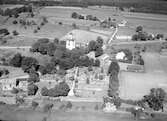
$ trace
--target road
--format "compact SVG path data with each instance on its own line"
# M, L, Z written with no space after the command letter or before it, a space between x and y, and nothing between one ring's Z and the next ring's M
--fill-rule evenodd
M148 17L144 16L130 15L124 15L125 18L140 19L145 20L160 21L167 22L167 18L165 17L158 17L160 18L156 17L152 17L146 16Z
M32 47L30 46L0 46L0 49L30 49Z

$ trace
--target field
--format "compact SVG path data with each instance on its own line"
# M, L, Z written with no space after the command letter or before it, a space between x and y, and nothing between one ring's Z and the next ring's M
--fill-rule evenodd
M111 19L115 19L119 23L123 20L124 20L128 21L125 27L119 27L118 31L117 36L132 36L135 32L135 28L140 25L144 26L144 31L155 34L162 33L160 34L164 34L165 38L167 35L166 30L167 32L167 16L165 15L152 14L136 13L122 12L113 7L109 7L103 6L102 7L92 6L87 8L73 7L62 7L54 6L48 7L50 6L46 7L45 7L40 10L38 15L37 15L33 18L26 18L28 20L33 20L37 22L37 25L32 26L25 28L19 25L14 25L12 24L13 20L18 20L21 18L25 20L25 15L20 15L20 18L15 19L16 18L9 18L7 22L6 23L2 22L7 18L0 16L0 28L8 28L11 34L13 30L17 30L19 33L19 35L15 37L11 37L7 42L7 43L3 45L23 46L32 45L37 39L42 38L49 38L52 40L55 38L61 38L72 30L74 29L72 25L74 23L78 26L80 30L76 30L78 35L77 39L82 39L78 41L83 41L83 37L87 37L89 40L96 39L97 36L104 36L105 32L106 33L105 38L106 40L108 36L108 33L112 34L113 30L112 29L108 29L106 30L99 27L99 22L84 20L72 19L70 15L74 12L76 12L83 15L90 15L88 14L95 16L100 19L101 22L109 17L111 17ZM49 23L43 26L38 32L39 33L34 33L34 30L40 25L41 21L41 19L44 15L48 19ZM92 31L88 31L93 29L97 32L92 33ZM7 5L6 7L13 7L8 5ZM5 8L4 4L2 7ZM58 23L62 23L61 25ZM87 33L89 34L84 34Z
M122 113L118 112L112 113L106 113L99 111L81 111L77 110L75 111L65 110L67 111L59 110L52 110L51 113L43 113L43 111L41 110L37 110L35 111L31 109L21 109L13 107L5 106L0 106L0 107L2 110L0 112L0 119L4 119L7 121L25 121L23 120L30 121L41 121L45 118L50 121L81 121L85 120L90 121L134 121L134 117L128 113ZM144 119L141 121L165 121L167 117L165 115L161 115L156 118L152 119Z
M158 54L159 53L155 53L147 52L149 53L145 53L143 56L145 62L145 66L146 72L144 73L123 72L121 72L120 77L120 96L125 99L135 99L133 100L141 99L144 95L148 94L150 89L153 88L162 88L166 90L167 92L167 84L166 79L167 81L167 74L166 76L167 71L167 67L166 63L167 59L167 56L163 56Z

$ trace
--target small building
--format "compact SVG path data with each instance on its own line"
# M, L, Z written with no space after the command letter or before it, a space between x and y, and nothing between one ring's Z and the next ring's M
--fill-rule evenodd
M69 33L68 37L66 41L66 48L70 50L74 49L76 46L76 45L73 33Z
M115 60L124 60L126 56L124 52L122 51L117 53L115 58L117 59Z
M23 76L9 77L8 76L0 79L0 84L2 91L10 91L14 88L19 88L23 90L24 91L28 90L27 89L28 83L27 79L28 81L29 75L27 74Z

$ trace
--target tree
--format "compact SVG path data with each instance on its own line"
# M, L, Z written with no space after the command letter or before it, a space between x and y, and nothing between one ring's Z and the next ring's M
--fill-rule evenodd
M88 47L89 53L91 51L95 51L96 49L96 41L93 41L93 40L89 42Z
M97 47L99 48L96 48L95 55L95 57L98 57L102 55L103 53L103 49L101 47Z
M47 70L45 66L41 65L40 64L38 71L43 75L47 74Z
M98 40L96 40L100 47L104 46L103 45L103 41L102 37L98 36L97 39Z
M53 97L66 96L67 96L69 91L70 91L70 89L67 83L63 82L60 83L53 88L49 89L47 93L47 96ZM45 88L45 90L46 90L46 89Z
M118 72L115 70L113 70L110 75L109 82L108 96L111 97L116 97L117 96L117 92L119 87Z
M17 24L18 23L15 19L13 22L13 24Z
M51 43L48 43L47 47L48 45L47 50L47 54L50 56L54 56L54 52L56 51L56 47L55 43L50 42Z
M24 71L25 72L29 72L29 70L33 68L36 69L36 68L38 64L38 62L35 58L31 57L23 57L22 60L21 66Z
M108 74L112 74L113 71L116 71L118 73L120 69L119 64L118 65L117 61L112 61L110 65L108 70Z
M31 104L34 111L37 107L38 107L39 103L34 101L33 100Z
M166 94L166 92L161 88L152 88L150 91L149 95L145 95L143 98L143 102L146 102L149 106L151 108L156 111L159 111L161 109L163 112L163 105Z
M28 86L28 95L36 95L36 94L38 90L38 86L34 85L36 84L30 83Z
M51 74L55 72L56 72L55 66L54 63L47 63L45 67L46 73Z
M139 26L136 28L136 32L142 32L143 31L143 27L142 26Z
M94 108L96 110L100 109L99 108L97 104L96 104Z
M54 41L55 44L59 44L59 39L57 38L55 38Z
M71 109L72 107L72 103L69 101L68 100L66 107L66 109Z
M30 71L29 76L28 82L32 82L35 83L40 81L40 79L38 73L34 71L35 72L31 72Z
M10 34L8 30L5 28L1 29L0 30L0 35L3 34L5 36Z
M44 105L43 110L45 113L50 112L54 105L51 103Z
M75 12L73 12L71 16L71 17L75 19L78 18L78 14Z
M14 37L15 36L19 35L19 34L15 29L13 32Z
M135 33L132 37L133 42L134 41L138 41L138 35L136 34Z
M156 37L158 39L163 39L164 37L164 35L162 34L157 34Z
M48 96L48 89L45 87L44 86L41 90L41 95L44 96Z
M100 67L100 60L98 59L96 59L94 65L95 66Z
M22 61L22 57L20 53L15 54L14 56L10 61L10 65L14 66L15 67L21 67Z
M13 88L11 92L11 93L16 94L20 93L18 92L20 91L16 88Z

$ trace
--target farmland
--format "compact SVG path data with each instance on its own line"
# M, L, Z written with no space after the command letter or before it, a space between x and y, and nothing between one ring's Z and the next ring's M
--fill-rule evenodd
M129 99L133 101L141 99L144 95L149 94L150 88L163 88L167 93L167 62L166 64L167 56L159 54L162 48L162 43L166 42L167 34L167 16L158 14L134 13L135 12L122 11L115 7L107 6L89 6L85 8L80 7L50 6L40 7L32 16L25 12L19 13L18 17L7 15L9 16L0 16L0 29L6 28L10 34L0 37L0 52L1 68L5 68L9 70L9 73L13 75L16 73L19 75L27 73L29 76L28 81L26 80L28 84L27 88L33 84L38 88L34 95L29 94L22 96L24 100L22 104L16 101L17 105L0 104L0 119L21 121L25 120L30 121L46 121L46 116L48 121L81 121L85 120L92 121L132 121L134 117L125 109L127 108L120 105L117 108L115 102L111 100L105 102L105 97L107 94L107 98L115 98L119 101L116 103L122 103L123 99ZM115 37L120 36L131 37L137 33L136 28L142 26L141 32L156 35L161 33L164 37L160 38L148 39L143 40L139 39L132 41L132 39L120 40ZM126 65L124 71L122 71L117 63L122 62L123 63L140 66L144 71L140 72L132 70L130 73ZM113 104L116 110L111 113L105 113L104 108L108 102ZM143 121L166 121L166 116L152 118L149 114L144 114L149 115L149 119L143 119ZM42 108L44 108L45 104L52 104L53 108L48 112L43 112ZM63 104L65 101L72 103L71 108L64 109ZM37 101L39 104L36 109L32 110L32 101ZM2 5L3 9L12 8L15 6L9 5ZM116 57L119 53L124 54L121 60L116 58ZM88 14L89 15L97 18L95 20L87 19ZM110 27L105 27L101 26L106 22ZM72 13L77 12L77 17L72 17ZM106 0L105 3L114 4L107 0ZM15 89L8 90L10 94ZM116 25L110 25L113 21ZM92 0L89 4L94 4ZM136 0L132 3L136 5ZM110 67L111 64L116 67ZM13 98L17 97L16 93ZM80 43L80 47L76 45ZM54 100L58 98L58 102ZM72 49L67 47L72 46ZM101 4L102 0L98 2ZM19 4L14 7L20 6ZM111 40L109 44L108 40ZM3 83L1 85L3 88Z
M101 22L111 16L111 19L115 19L119 23L123 20L127 20L127 26L123 27L120 27L118 32L117 35L120 36L124 35L125 36L132 36L135 32L135 28L140 25L144 26L144 31L148 32L149 33L156 34L161 33L167 36L166 32L167 30L167 24L166 26L167 17L164 15L147 14L141 13L136 13L122 12L115 9L116 8L102 6L101 8L95 6L95 7L82 8L68 7L46 7L40 10L38 15L34 18L29 20L34 20L40 23L41 19L39 19L43 16L47 17L49 23L47 24L43 27L41 29L38 33L33 33L34 29L36 29L36 26L28 27L25 31L24 27L22 27L18 25L14 25L12 24L13 18L9 19L7 23L3 24L2 20L6 20L3 17L1 20L1 24L0 28L8 28L11 33L13 30L17 30L19 32L19 36L14 38L9 41L8 42L9 45L18 45L16 44L23 45L30 45L40 37L53 39L56 38L60 38L73 29L72 24L74 23L81 29L87 30L89 29L87 28L100 30L99 26L99 22L97 22L86 20L82 20L72 19L71 16L72 12L77 12L80 14L86 15L90 14L95 16L100 19ZM111 33L114 31L110 29L111 30L105 30ZM60 21L63 25L59 25Z
M125 72L121 72L120 77L120 94L122 98L128 99L132 98L138 100L136 99L141 99L143 95L147 94L151 88L165 88L163 89L167 90L167 84L166 79L167 81L166 68L166 63L167 57L159 55L158 53L146 53L143 55L145 62L145 73L139 73Z

